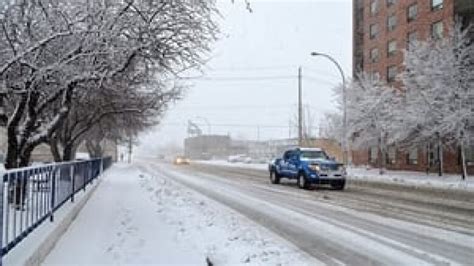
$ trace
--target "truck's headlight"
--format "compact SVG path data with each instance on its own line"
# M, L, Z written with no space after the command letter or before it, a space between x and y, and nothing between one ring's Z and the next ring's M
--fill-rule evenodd
M311 164L310 169L314 171L319 172L321 169L319 165L312 165Z

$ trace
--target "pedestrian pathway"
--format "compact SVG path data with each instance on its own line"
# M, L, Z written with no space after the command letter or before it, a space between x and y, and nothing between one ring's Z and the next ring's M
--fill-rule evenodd
M168 224L162 221L155 210L154 205L140 184L140 174L136 168L124 165L115 165L107 176L102 182L66 233L60 240L44 262L44 265L51 265L80 264L84 265L99 264L185 264L202 264L204 258L184 243L177 243L173 228Z

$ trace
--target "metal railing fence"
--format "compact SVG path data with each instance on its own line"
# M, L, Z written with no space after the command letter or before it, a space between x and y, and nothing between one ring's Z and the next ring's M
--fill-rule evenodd
M76 193L82 190L105 170L112 165L112 158L108 157L83 161L76 161L50 164L46 165L7 170L2 174L3 180L0 184L0 263L1 266L1 258L16 246L44 221L48 219L54 222L54 212L69 200L74 202L74 197Z

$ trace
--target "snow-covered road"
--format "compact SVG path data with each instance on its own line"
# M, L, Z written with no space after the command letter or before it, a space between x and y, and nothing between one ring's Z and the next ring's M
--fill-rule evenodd
M242 169L200 165L177 167L169 165L146 162L141 165L148 173L157 173L177 181L234 209L275 232L319 260L327 264L372 265L384 264L395 265L470 265L474 259L474 210L472 194L464 194L454 197L433 192L411 190L405 191L397 187L366 187L356 183L343 192L326 190L300 191L291 183L280 185L270 185L262 170Z
M163 265L207 265L207 260L215 265L317 265L321 263L300 250L289 242L231 209L173 181L168 175L163 175L163 169L152 167L148 164L124 165L119 164L110 169L89 201L43 263L43 265L104 265L144 264Z

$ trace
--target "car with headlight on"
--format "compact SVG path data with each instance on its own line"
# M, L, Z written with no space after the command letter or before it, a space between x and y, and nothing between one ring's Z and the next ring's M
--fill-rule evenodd
M190 164L190 159L184 156L176 156L173 162L176 165L185 165Z
M333 188L339 190L343 190L346 182L346 168L342 163L338 163L334 158L329 157L323 149L317 148L294 148L284 152L283 156L272 161L269 165L270 179L273 184L279 184L281 179L284 178L296 180L299 188L306 189L310 188L313 185L329 185Z

